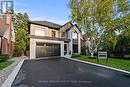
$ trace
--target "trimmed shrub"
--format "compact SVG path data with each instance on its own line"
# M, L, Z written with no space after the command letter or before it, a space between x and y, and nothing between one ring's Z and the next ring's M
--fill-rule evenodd
M0 62L3 62L9 59L9 55L7 54L0 54Z

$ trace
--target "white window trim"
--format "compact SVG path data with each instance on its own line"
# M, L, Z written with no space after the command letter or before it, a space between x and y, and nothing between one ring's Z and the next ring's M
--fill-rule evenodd
M39 27L35 27L35 35L40 36L45 36L45 28Z
M72 34L72 38L74 39L78 39L78 35L77 31L73 31Z

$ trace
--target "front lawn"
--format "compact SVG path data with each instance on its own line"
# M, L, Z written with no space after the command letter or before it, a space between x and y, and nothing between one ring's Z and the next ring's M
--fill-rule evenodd
M109 58L107 63L106 60L101 59L103 60L100 59L98 63L97 60L98 59L92 59L87 57L89 56L81 55L79 56L73 58L75 58L81 60L90 62L99 64L112 67L124 70L129 71L130 71L130 60L119 59Z
M11 64L13 63L10 61L3 61L5 62L1 62L0 65L0 70L1 70L6 67L10 65Z

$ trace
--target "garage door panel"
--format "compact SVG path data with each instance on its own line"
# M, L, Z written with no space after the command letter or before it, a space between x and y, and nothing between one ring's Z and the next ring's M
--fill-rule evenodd
M42 43L38 44L37 43L36 50L36 56L37 58L42 57L56 56L60 56L60 44L56 44L44 43L40 44Z
M53 46L46 46L46 51L45 49L46 53L46 56L52 56L52 49L51 51L52 47Z
M46 51L44 49L46 48L43 46L37 46L36 49L36 57L42 57L46 56Z
M54 53L54 56L59 55L60 55L60 49L59 51L60 45L56 46L55 44L54 48L54 52L57 52L55 53L57 54Z

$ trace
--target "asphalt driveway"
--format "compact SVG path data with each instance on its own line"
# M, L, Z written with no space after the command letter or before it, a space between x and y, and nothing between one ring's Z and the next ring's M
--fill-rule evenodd
M31 60L25 60L21 68L12 85L12 87L130 87L130 74L128 74L105 68L92 65L79 62L71 60L64 58L52 58L54 59L49 59Z

